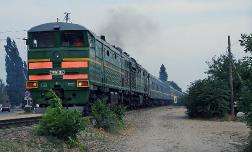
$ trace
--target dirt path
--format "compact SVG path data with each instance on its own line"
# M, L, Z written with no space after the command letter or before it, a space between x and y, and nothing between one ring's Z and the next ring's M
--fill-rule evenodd
M122 135L112 136L112 142L106 146L106 151L135 152L237 152L245 144L249 131L245 124L238 122L228 122L208 121L187 119L184 108L172 107L159 107L157 108L139 110L135 112L134 111L127 114L127 120L131 125L127 131Z

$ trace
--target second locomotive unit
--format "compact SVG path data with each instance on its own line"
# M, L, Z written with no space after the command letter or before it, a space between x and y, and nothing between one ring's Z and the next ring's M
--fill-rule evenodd
M63 106L71 108L78 108L83 111L93 102L99 99L104 99L113 104L121 104L132 107L146 106L152 104L156 104L167 103L173 100L172 88L166 83L159 80L152 75L125 52L118 47L112 46L105 40L105 36L98 37L92 32L83 26L76 24L60 22L55 22L38 25L32 28L28 31L28 37L27 41L28 49L28 80L25 87L32 93L33 103L40 107L46 107L48 104L48 100L45 95L49 89L53 89L62 100Z

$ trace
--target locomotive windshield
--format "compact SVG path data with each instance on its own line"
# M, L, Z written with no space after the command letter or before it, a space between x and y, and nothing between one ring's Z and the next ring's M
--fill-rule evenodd
M66 47L80 47L84 46L83 32L79 31L65 31L61 33L61 46Z
M31 43L32 41L31 46L33 48L46 48L55 47L55 33L53 32L34 32L36 33L31 33Z

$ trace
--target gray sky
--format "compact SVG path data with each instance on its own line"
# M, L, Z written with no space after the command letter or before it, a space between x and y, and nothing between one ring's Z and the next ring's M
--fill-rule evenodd
M66 11L71 12L71 22L80 24L88 28L97 34L105 34L107 40L113 44L120 46L133 57L152 74L158 76L160 65L164 64L169 75L168 79L176 82L185 91L190 82L205 77L204 72L208 69L205 61L209 61L214 55L219 55L225 52L227 45L227 36L231 35L232 50L236 58L245 56L238 42L241 33L252 33L252 0L149 0L106 0L102 1L94 0L90 1L80 0L75 0L71 1L67 0L21 0L2 0L0 3L0 39L5 39L8 35L16 41L22 58L26 60L26 47L23 40L16 39L26 37L26 33L22 30L27 30L33 26L43 23L56 21L57 16L62 20ZM4 48L5 41L0 40L0 78L5 79L6 77L4 62L5 51Z

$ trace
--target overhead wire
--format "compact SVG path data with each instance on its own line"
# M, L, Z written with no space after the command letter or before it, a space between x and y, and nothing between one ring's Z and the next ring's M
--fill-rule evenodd
M14 37L10 37L13 41L14 39L19 40L23 40L25 38L23 37L24 38L19 37L13 38ZM8 39L6 38L1 38L0 41L6 41Z
M27 31L26 29L23 29L19 30L12 30L4 31L0 31L0 35L6 34L13 33L28 32ZM24 38L20 37L15 37L10 39L22 40L25 38L23 37ZM8 39L4 38L0 38L0 43L1 41L5 41Z
M21 29L23 30L12 30L4 31L0 31L0 35L2 33L13 33L24 32L28 31L25 29Z

